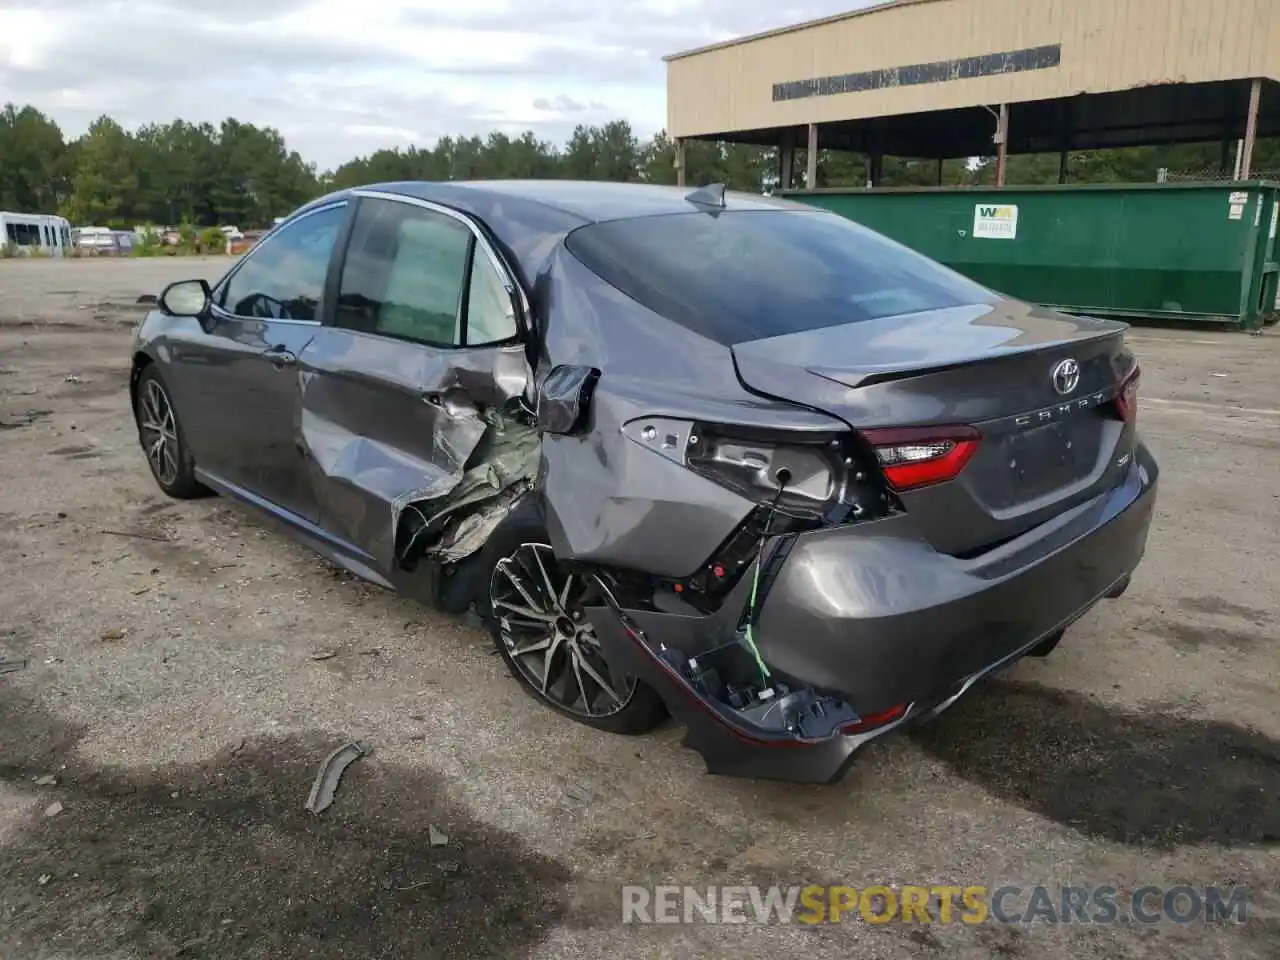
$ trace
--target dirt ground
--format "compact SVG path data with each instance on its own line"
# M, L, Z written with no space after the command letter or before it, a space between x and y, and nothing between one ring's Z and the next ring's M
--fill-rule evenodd
M224 501L171 502L152 484L131 423L126 386L135 297L189 275L218 276L227 260L0 262L0 658L27 658L27 668L0 677L0 958L94 960L141 957L744 957L1252 958L1280 956L1280 590L1280 336L1133 330L1144 369L1140 423L1163 468L1159 510L1147 558L1127 596L1092 611L1048 660L1023 662L927 728L871 747L840 785L824 788L709 778L673 727L639 739L597 734L544 710L517 689L475 624L435 614L343 575ZM900 925L621 925L622 883L1062 886L1237 885L1249 890L1245 923ZM348 769L333 807L318 817L303 809L318 764L333 747L358 738L373 751ZM447 846L431 846L430 826L448 836Z

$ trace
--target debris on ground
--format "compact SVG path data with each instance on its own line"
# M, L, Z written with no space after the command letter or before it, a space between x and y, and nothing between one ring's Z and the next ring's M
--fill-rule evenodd
M334 658L338 655L336 651L321 651L311 655L310 660L318 662L329 660Z
M575 784L568 787L565 792L568 797L583 803L591 803L596 799L594 794L584 786Z
M429 825L428 829L430 846L435 847L440 847L447 846L449 842L448 836L433 825Z
M335 749L321 765L306 804L306 809L317 814L328 808L332 804L337 787L346 768L357 759L367 755L369 751L366 745L360 742L352 742Z
M100 639L104 641L117 641L122 639L126 636L128 632L126 628L112 628L104 631L100 634Z
M645 831L629 836L626 840L633 842L656 839L657 835L655 832Z
M37 880L37 884L40 886L44 886L48 884L52 879L52 875L47 873L41 875Z
M0 674L5 674L19 671L25 669L27 665L26 659L16 660L0 660Z
M48 416L53 411L41 410L28 410L17 416L17 419L11 420L0 420L0 429L15 429L28 426L38 420Z
M63 811L64 807L58 800L54 802L44 809L44 816L48 818L55 817Z
M81 382L79 375L70 374L63 378L65 383L78 384Z
M105 529L98 531L103 534L115 536L148 540L163 543L169 543L173 542L173 538L169 536L161 534L155 534L137 531L129 531L109 529Z
M56 776L49 774L38 777L34 781L35 785L40 786L49 786L56 785L57 781Z

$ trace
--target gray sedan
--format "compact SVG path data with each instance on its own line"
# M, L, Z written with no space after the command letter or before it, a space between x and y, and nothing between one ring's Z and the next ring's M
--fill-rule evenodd
M290 535L363 578L453 612L476 608L515 678L540 702L587 725L620 733L643 733L673 714L711 772L823 782L836 779L867 740L941 712L978 681L1025 655L1044 656L1094 603L1121 595L1144 551L1159 471L1136 431L1138 367L1118 322L1068 316L1005 298L837 215L763 197L635 184L511 182L385 184L327 195L288 216L212 287L200 279L170 285L137 331L130 388L141 442L158 485L171 496L227 495L277 521Z

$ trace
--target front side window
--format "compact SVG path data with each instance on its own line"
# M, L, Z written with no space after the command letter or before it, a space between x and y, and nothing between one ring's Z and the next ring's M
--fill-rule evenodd
M338 326L437 346L479 345L511 339L516 333L515 315L501 276L478 245L471 229L451 216L410 204L365 198L361 203L344 264L336 316Z
M253 252L227 282L221 294L220 305L227 311L241 317L311 321L318 320L318 310L333 248L345 214L345 205L327 209L301 218L282 230Z

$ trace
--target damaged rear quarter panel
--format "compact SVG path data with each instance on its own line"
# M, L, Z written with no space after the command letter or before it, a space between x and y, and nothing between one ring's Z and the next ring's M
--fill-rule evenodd
M691 575L746 518L756 504L625 437L621 426L638 417L663 417L760 424L801 430L832 429L831 418L752 395L739 384L729 349L696 335L650 311L606 284L561 246L537 288L538 311L544 325L538 382L559 364L591 366L601 370L584 436L543 436L539 476L552 546L560 558L629 568L672 578Z
M523 344L450 349L425 346L386 337L331 327L323 329L299 358L302 396L299 436L313 466L325 529L365 552L382 572L395 568L400 517L407 506L418 503L426 515L447 504L452 495L473 497L483 484L462 484L469 458L484 440L497 413L524 395L530 378Z

